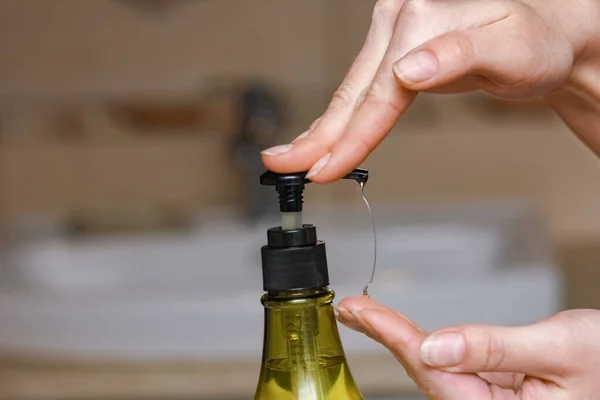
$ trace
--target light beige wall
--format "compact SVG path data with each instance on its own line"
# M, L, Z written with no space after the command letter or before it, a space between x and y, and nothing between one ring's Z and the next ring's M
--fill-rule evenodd
M326 68L329 76L333 82L338 83L349 68L351 61L356 57L364 42L371 20L371 15L375 0L332 0L323 2L324 6L323 11L327 22L325 26L324 31L327 36Z
M225 73L266 76L293 87L321 86L325 81L322 0L255 0L251 1L227 0L185 2L171 14L151 16L140 14L116 1L106 0L69 0L51 1L29 0L5 0L0 5L0 94L99 93L165 92L194 90L207 75Z
M294 110L290 135L306 125L322 107L322 88L327 82L323 38L324 23L321 0L259 0L250 2L231 0L187 2L169 14L152 16L136 12L115 1L103 0L49 2L36 0L8 0L0 4L0 82L0 102L3 106L7 136L14 134L13 129L26 129L44 137L45 121L40 116L47 113L45 102L71 102L83 97L94 120L88 127L108 137L116 136L117 127L108 123L102 115L102 103L92 104L101 99L197 91L208 77L217 74L266 78L280 84L291 93L291 105ZM139 202L172 202L205 206L235 202L240 194L229 160L227 143L217 138L192 138L171 140L121 142L110 140L100 146L71 143L5 145L0 147L1 177L4 182L5 212L10 215L34 212L62 212L104 202L118 206Z
M497 119L471 113L451 104L439 104L446 112L440 112L438 124L428 129L401 122L395 131L365 164L372 172L372 180L368 193L374 202L427 202L512 197L528 199L540 206L553 233L560 240L584 240L600 236L600 223L597 217L600 194L600 161L576 139L557 117L551 117L532 120L527 118ZM337 199L344 199L354 188L339 185ZM454 107L455 114L448 113Z
M59 2L28 0L8 0L0 3L0 98L5 104L18 98L53 94L83 94L95 97L195 90L205 77L215 73L255 74L274 78L290 89L295 117L288 135L299 134L326 104L326 100L360 48L369 22L373 0L218 0L187 3L175 14L148 18L109 0L63 0ZM574 238L600 234L600 218L595 218L600 191L600 166L595 158L579 144L556 118L536 117L495 118L481 113L459 99L423 97L400 123L390 138L366 163L374 174L368 192L374 202L402 201L411 202L518 196L532 199L541 205L556 236ZM0 177L4 182L4 210L13 215L38 211L66 211L88 204L111 202L118 204L170 200L203 206L235 202L239 194L223 140L203 138L103 144L0 145ZM345 201L357 198L354 187L340 184L311 190L319 200ZM102 126L108 136L111 128Z

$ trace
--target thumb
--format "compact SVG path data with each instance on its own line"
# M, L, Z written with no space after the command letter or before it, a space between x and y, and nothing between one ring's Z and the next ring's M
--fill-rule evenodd
M430 335L423 343L421 347L421 357L424 363L432 367L452 372L469 373L494 372L510 372L521 373L542 378L553 378L559 374L557 360L566 359L569 350L566 338L567 333L558 326L536 324L522 327L480 326L466 326L444 329Z
M505 36L501 33L502 25L497 23L483 27L458 31L453 31L437 37L414 49L394 64L393 69L395 75L402 85L409 89L417 91L427 90L451 84L460 79L462 86L469 86L460 91L479 89L483 84L484 80L477 76L473 76L466 80L462 79L475 72L480 73L499 68L498 61L503 64L507 64L506 55L500 49L506 49ZM503 58L498 56L498 52L503 53Z

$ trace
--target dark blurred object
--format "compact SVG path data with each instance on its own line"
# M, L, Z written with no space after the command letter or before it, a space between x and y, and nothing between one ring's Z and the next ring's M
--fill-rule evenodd
M85 125L80 110L74 107L72 108L67 108L59 110L53 121L54 125L50 127L54 137L62 141L81 140L85 138Z
M121 234L169 232L184 232L191 228L193 219L188 208L166 204L149 207L137 207L129 209L116 209L88 210L77 213L69 218L66 224L66 233L70 236L78 237L89 236Z
M239 115L237 104L240 92L245 90L232 84L216 88L212 85L198 94L167 99L157 97L138 100L112 101L107 107L111 117L139 135L190 134L213 134L219 137L230 135L236 126Z
M170 12L176 7L180 6L184 3L189 3L193 0L117 0L118 2L126 5L136 10L148 13L158 14L159 13ZM196 2L199 0L195 0ZM207 0L200 0L205 1Z
M142 133L147 134L159 129L168 129L186 132L193 133L202 125L203 119L202 104L192 101L183 100L175 102L144 102L128 104L116 104L111 106L112 114L119 120L134 127Z
M211 135L217 140L229 140L229 153L232 157L232 163L238 174L242 197L239 202L246 218L252 223L273 212L276 208L269 190L258 185L257 178L265 170L259 152L278 143L282 140L286 123L286 101L281 90L258 79L241 79L225 76L206 79L206 86L195 95L168 99L162 98L120 101L109 103L107 109L112 118L138 135Z
M244 188L242 201L248 221L254 222L263 217L277 213L276 203L269 188L259 185L258 178L264 170L260 152L265 149L279 143L282 139L286 123L286 106L282 95L275 89L264 83L254 82L242 87L237 98L237 128L234 132L232 144L233 160L241 176L241 181Z

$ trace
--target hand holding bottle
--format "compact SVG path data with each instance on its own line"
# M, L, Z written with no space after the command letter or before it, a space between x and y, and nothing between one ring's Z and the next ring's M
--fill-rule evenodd
M469 325L446 328L430 334L399 313L364 297L352 297L343 300L337 308L339 321L353 329L364 333L388 348L402 364L422 392L433 400L524 400L569 399L586 400L596 399L600 390L598 375L600 368L600 310L576 310L560 313L548 319L529 326L511 327Z
M453 93L480 90L505 98L524 98L543 95L571 128L588 144L600 154L600 84L597 77L600 72L600 3L594 0L572 0L567 3L559 0L379 0L373 13L372 22L365 44L324 114L303 134L292 143L271 148L263 152L263 161L267 168L276 172L293 172L310 170L309 177L313 182L328 183L338 179L359 165L382 142L397 120L412 103L418 91Z

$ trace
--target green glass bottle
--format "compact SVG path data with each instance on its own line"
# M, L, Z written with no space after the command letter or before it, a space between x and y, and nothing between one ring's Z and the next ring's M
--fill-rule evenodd
M279 175L267 170L261 177L261 184L275 186L279 195L280 210L282 214L282 226L269 229L267 233L268 244L262 248L263 289L267 292L261 299L265 310L265 324L261 372L254 400L363 400L362 396L350 372L339 334L332 304L335 294L330 288L324 241L317 240L315 225L302 224L301 217L304 185L310 181L305 178L305 173ZM366 182L368 175L366 170L356 170L345 178Z
M334 294L331 289L319 288L314 290L271 292L262 297L262 301L265 311L265 329L261 373L255 400L292 400L296 399L307 400L363 400L351 374L342 346L332 306Z

